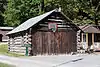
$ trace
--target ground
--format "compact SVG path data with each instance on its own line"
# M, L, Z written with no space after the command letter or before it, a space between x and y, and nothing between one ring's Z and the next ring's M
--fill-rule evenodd
M15 58L17 57L12 57L1 55L0 56L0 62L6 63L9 64L16 65L16 67L100 67L100 54L96 55L95 54L87 55L89 54L85 55L77 55L69 56L71 55L67 56L64 55L60 56L38 56L28 57L24 57L20 58L22 57L18 58L19 57Z
M0 67L14 67L16 66L8 65L10 64L0 63Z
M18 54L11 52L8 51L8 45L6 44L0 44L0 54L4 55L17 57L23 56L25 55L19 54Z

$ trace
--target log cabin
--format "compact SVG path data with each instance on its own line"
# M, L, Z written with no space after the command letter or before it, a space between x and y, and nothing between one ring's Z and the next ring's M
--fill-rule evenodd
M13 27L0 27L0 43L6 43L8 40L9 39L8 36L6 36L7 33L14 29Z
M100 26L89 25L85 25L83 26L79 26L82 31L81 30L80 37L80 44L85 50L90 49L94 49L94 51L100 51Z
M8 33L7 34L9 37L9 51L10 51L23 54L30 55L46 55L44 54L50 55L67 54L67 53L76 52L77 50L77 32L79 29L79 27L77 26L67 17L60 11L57 9L55 9L51 11L35 17L33 18L31 18L26 21Z

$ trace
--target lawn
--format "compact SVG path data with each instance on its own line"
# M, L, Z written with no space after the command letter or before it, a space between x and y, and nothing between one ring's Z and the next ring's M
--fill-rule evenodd
M4 44L0 45L0 54L9 56L18 57L24 56L25 55L17 54L12 52L8 52L8 45L7 44Z
M16 66L8 65L10 64L0 63L0 67L14 67Z

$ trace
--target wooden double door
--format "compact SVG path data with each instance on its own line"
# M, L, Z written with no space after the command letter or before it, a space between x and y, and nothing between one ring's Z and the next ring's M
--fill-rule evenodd
M44 31L40 32L42 31L38 31L32 34L32 53L33 55L42 54L40 55L45 54L64 54L72 52L75 52L77 50L76 46L77 48L76 43L76 32L70 31L72 32L42 32Z

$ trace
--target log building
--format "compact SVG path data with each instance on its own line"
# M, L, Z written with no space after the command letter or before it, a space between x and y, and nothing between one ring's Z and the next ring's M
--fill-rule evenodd
M6 36L7 33L14 29L13 27L0 27L0 43L3 42L5 42L5 44L8 40L9 39L8 36Z
M39 16L29 19L14 29L8 33L7 34L9 37L9 51L25 54L27 52L26 47L28 47L28 56L29 54L32 55L40 55L49 54L47 55L56 54L54 55L61 54L65 54L73 52L76 52L77 50L77 31L80 29L61 12L57 9L55 9L51 11L43 14Z
M100 26L94 26L94 25L84 25L84 26L79 26L81 30L82 30L80 34L80 44L84 49L87 50L87 49L94 49L94 51L100 51ZM82 31L84 31L82 32Z

